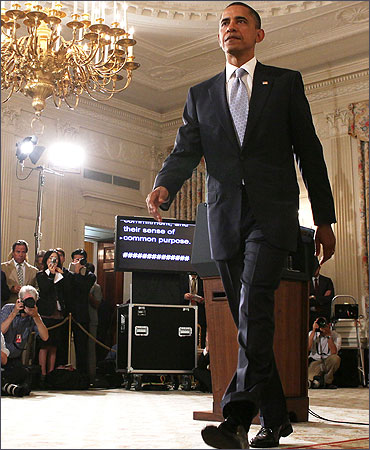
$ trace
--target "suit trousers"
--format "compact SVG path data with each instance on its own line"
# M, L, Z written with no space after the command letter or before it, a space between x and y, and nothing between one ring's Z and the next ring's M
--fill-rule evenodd
M245 426L247 431L253 418L260 409L261 425L267 427L277 426L285 423L288 419L285 397L275 362L273 349L274 327L274 292L279 286L282 270L289 251L274 247L267 242L253 216L248 204L247 195L243 187L241 227L241 244L239 253L232 259L224 261L216 261L228 300L231 312L238 329L238 338L239 348L237 369L222 399L223 414L225 418L230 416Z
M341 359L336 353L325 358L323 362L321 360L315 361L311 361L308 368L308 380L312 381L314 378L314 376L318 376L324 373L324 378L325 384L332 384L335 372L337 371L341 363Z
M88 342L89 338L81 329L76 323L72 322L72 328L76 357L76 369L82 373L88 374ZM89 323L81 322L80 323L87 331L89 328Z

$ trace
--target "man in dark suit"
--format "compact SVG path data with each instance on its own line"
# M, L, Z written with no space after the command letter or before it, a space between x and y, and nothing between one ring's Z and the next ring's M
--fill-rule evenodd
M320 317L325 317L328 323L331 321L331 302L335 295L334 286L331 278L325 276L320 274L321 267L316 257L315 259L314 274L310 281L309 302L310 313L309 318L309 329L311 329L316 319Z
M296 250L299 229L298 218L299 192L294 163L296 158L309 193L316 229L315 242L317 255L322 251L321 264L334 254L335 238L330 225L336 221L332 195L321 145L315 131L300 72L263 65L254 57L255 45L265 38L258 13L247 5L237 2L231 4L223 11L219 26L218 40L226 56L226 70L212 78L190 89L183 115L184 125L179 129L173 151L165 161L155 181L154 189L147 197L148 212L158 220L162 220L158 208L167 210L181 186L204 156L207 169L207 208L211 254L217 265L238 331L239 353L237 370L224 395L222 405L225 421L218 426L207 426L201 433L206 444L216 448L249 448L247 432L253 418L259 410L262 428L251 442L252 447L270 447L278 445L281 436L287 436L293 431L289 421L285 400L273 353L274 317L274 292L279 284L282 270L289 251Z

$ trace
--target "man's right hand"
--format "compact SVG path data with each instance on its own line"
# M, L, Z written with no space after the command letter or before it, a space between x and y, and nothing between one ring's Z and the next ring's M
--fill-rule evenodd
M19 299L18 298L13 309L14 315L18 314L19 311L24 312L24 309L23 302Z
M147 208L150 215L152 215L157 221L161 222L162 218L158 210L159 206L167 201L169 197L168 189L162 186L159 186L150 193L148 195L146 199Z
M12 294L13 293L14 294L18 294L21 288L21 286L19 285L16 285L12 286L10 290Z
M316 332L320 332L320 328L317 322L317 319L313 324L312 330Z

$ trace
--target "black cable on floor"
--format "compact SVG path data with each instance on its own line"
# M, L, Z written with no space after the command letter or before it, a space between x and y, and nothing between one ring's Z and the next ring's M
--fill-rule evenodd
M329 419L324 418L319 415L311 410L312 409L308 409L308 411L310 414L316 418L326 421L331 422L343 424L349 424L358 425L369 426L369 423L360 423L354 422L340 421Z

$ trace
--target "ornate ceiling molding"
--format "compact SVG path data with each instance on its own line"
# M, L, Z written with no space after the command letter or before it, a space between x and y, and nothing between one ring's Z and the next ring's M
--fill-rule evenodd
M138 2L128 2L128 14L134 14L138 16L154 18L170 21L186 21L190 22L209 21L218 21L221 11L231 2L207 1L142 1ZM250 1L249 4L258 11L261 16L266 17L271 17L291 14L321 7L332 4L332 1Z
M338 12L336 16L336 19L339 24L368 24L369 18L369 7L368 2L361 2L362 4L357 5L351 8Z
M341 109L337 108L333 113L326 114L326 120L329 127L329 135L333 137L333 136L344 135L348 135L349 115L349 109Z
M82 192L82 197L86 199L91 199L95 201L97 200L101 200L105 202L114 203L124 205L133 206L142 210L147 208L144 201L133 201L135 200L125 198L121 196L117 196L109 194L106 195L100 192L89 191L84 189Z
M310 102L336 97L347 94L364 91L364 95L369 92L369 69L363 70L326 79L316 82L310 83L305 85L305 92Z

